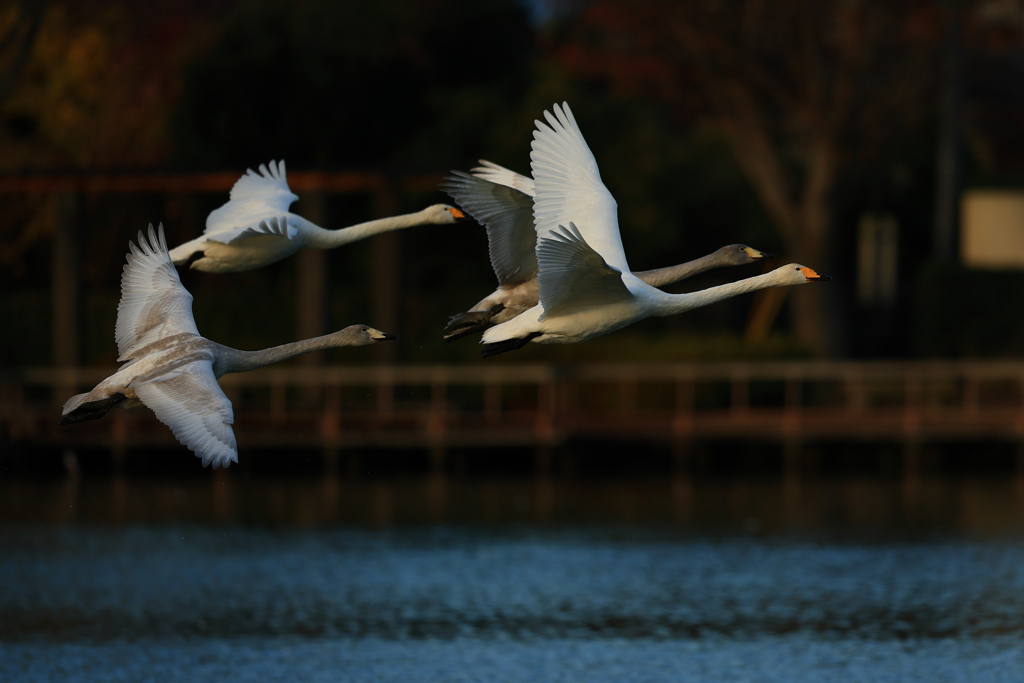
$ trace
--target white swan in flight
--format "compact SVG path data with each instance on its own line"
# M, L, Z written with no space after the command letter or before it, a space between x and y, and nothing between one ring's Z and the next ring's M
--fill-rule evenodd
M668 294L645 283L630 271L620 239L615 201L601 180L596 160L586 143L567 103L544 112L547 124L537 120L530 160L536 188L533 209L537 238L539 304L511 320L486 330L482 340L485 356L520 348L527 343L575 343L608 333L646 318L674 315L750 291L775 286L800 284L830 279L801 264L789 264L762 275L692 293Z
M426 224L450 224L466 217L459 209L445 204L434 204L420 211L371 221L336 230L327 230L288 210L291 204L299 198L288 187L284 161L260 165L258 173L250 169L234 185L227 203L209 214L203 235L172 249L170 253L174 264L202 271L219 273L244 271L258 268L288 257L302 248L327 249L338 247L384 232Z
M533 219L534 180L486 160L479 160L482 166L471 169L471 174L454 171L440 187L449 194L464 211L486 227L487 231L491 264L499 281L498 288L466 312L451 317L446 328L445 341L451 342L466 335L512 319L538 304L536 245L537 235ZM731 244L701 258L674 266L633 273L641 280L652 286L661 287L718 267L743 265L768 258L773 256L742 244Z
M397 337L362 325L353 325L335 333L259 351L240 351L211 341L199 335L192 313L190 293L183 287L168 252L162 225L156 231L150 224L148 241L140 231L138 248L133 242L123 272L115 335L122 367L87 393L75 395L64 404L60 425L100 418L112 407L129 408L145 405L168 427L179 441L201 458L203 465L226 466L238 459L233 427L232 405L216 381L221 375L254 369L313 351L345 346L360 346Z

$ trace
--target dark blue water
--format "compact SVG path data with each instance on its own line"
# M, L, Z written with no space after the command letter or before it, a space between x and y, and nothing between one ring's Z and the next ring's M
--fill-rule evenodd
M111 527L68 525L0 528L0 680L13 681L560 681L1024 681L1024 542L1014 537L986 539L947 535L906 540L813 540L795 537L709 536L665 528L595 527L437 526L392 530L337 528L328 530L217 528L199 526Z

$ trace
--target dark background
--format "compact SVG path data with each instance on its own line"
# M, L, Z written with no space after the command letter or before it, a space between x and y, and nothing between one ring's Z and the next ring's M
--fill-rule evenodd
M943 144L955 151L954 187L1018 187L1021 173L1021 13L1012 3L909 2L895 9L882 2L744 2L725 13L713 3L534 2L449 0L365 3L299 2L26 2L5 2L0 13L0 172L10 175L232 171L283 157L291 170L376 170L394 177L469 168L482 157L528 173L532 120L555 101L569 101L619 203L623 237L634 270L685 261L737 240L811 266L836 277L807 307L784 307L766 340L743 341L753 298L745 297L671 319L653 320L578 348L525 350L520 360L663 359L815 356L860 358L1018 355L1022 331L1016 317L1004 314L1024 292L1018 273L973 273L957 266L955 245L936 233L947 193L936 168ZM472 341L447 347L438 340L447 316L465 309L493 288L482 228L472 225L405 230L400 234L399 362L469 361L477 356ZM163 221L175 243L200 233L207 212L226 200L225 194L87 194L82 211L83 364L111 364L114 358L111 330L126 242L148 223ZM0 315L18 323L0 339L0 362L10 367L49 364L50 239L56 214L52 196L5 194L0 219ZM286 261L255 272L225 276L186 275L201 331L240 348L274 344L294 338L295 263ZM890 213L899 220L899 293L893 305L865 307L856 302L856 225L865 212ZM370 321L369 243L360 243L328 254L328 324ZM350 194L327 196L326 227L339 227L376 216L371 197ZM396 209L409 211L446 198L440 193L401 193ZM695 289L756 272L752 266L684 283ZM817 212L821 226L804 225Z

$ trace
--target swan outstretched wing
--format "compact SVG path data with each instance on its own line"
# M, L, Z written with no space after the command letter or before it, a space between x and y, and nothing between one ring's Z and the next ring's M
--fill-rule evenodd
M630 300L634 297L623 281L621 272L608 264L602 256L591 248L575 224L570 222L568 228L561 226L547 236L540 239L536 250L539 267L538 280L540 298L545 314L557 314L568 309L587 306L606 305Z
M617 219L616 202L601 180L596 160L583 137L568 105L552 106L553 112L544 111L547 123L536 121L531 156L532 173L535 181L534 217L538 240L557 230L558 226L575 222L587 243L602 256L606 263L623 272L629 271L621 240Z
M271 161L267 164L261 164L257 172L249 168L246 172L235 184L230 193L230 199L234 201L250 201L281 202L278 210L286 210L297 197L291 191L287 182L285 161Z
M138 246L131 242L121 281L121 295L115 329L120 361L130 360L135 352L168 337L185 333L199 336L192 313L192 296L183 286L169 254L162 225L156 231L150 223L148 239L140 230Z
M206 236L208 240L228 244L243 237L262 236L276 236L291 239L298 233L297 229L288 222L287 216L282 215L265 218L254 224L219 230L215 233Z
M531 197L535 196L535 184L533 179L510 170L495 163L480 159L481 166L472 168L471 174L479 178L515 189Z
M210 358L190 362L156 378L139 381L131 385L142 402L151 409L159 420L169 427L178 440L202 459L202 465L225 466L237 461L237 447L232 428L233 414L231 403L217 382Z
M456 171L441 186L463 209L486 227L491 263L500 285L513 286L533 278L537 273L536 244L536 234L533 222L533 201L531 197L509 186Z
M258 172L248 169L232 188L229 201L209 214L204 235L216 241L227 243L243 235L238 232L257 228L264 219L285 215L292 203L298 199L288 186L284 161L260 165Z

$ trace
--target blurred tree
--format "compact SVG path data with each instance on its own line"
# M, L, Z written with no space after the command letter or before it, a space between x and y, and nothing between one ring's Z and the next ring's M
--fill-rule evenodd
M4 27L0 35L0 88L0 107L10 92L30 54L41 22L45 3L41 0L24 0L20 3L11 5L6 11L12 16L3 18Z
M653 97L669 104L680 122L705 113L713 116L739 164L786 243L788 257L827 272L830 264L829 245L835 229L831 200L843 164L857 157L877 155L887 142L927 113L925 93L932 84L935 23L933 2L892 3L881 0L743 0L739 2L651 0L597 0L557 39L559 60L581 74L608 79L625 92ZM820 354L839 354L842 348L838 306L826 304L828 287L805 287L794 291L793 329L800 340Z
M209 4L191 0L98 0L0 1L0 173L23 173L153 165L164 162L171 147L167 123L179 90L181 66L192 51L201 48L209 27ZM4 318L20 321L4 339L2 355L8 363L46 362L50 355L52 284L54 272L68 273L68 269L56 267L58 251L50 240L58 226L73 222L78 243L89 248L88 258L75 257L87 286L94 279L92 270L102 271L102 280L115 280L123 260L125 236L156 217L151 208L140 218L134 216L128 229L117 214L137 198L118 198L117 209L89 222L87 215L95 198L45 195L7 196L0 224L0 310ZM105 349L110 347L110 325L101 330ZM92 290L81 296L84 306L91 307ZM104 240L117 243L116 252L105 249ZM73 348L75 335L62 335ZM77 293L79 286L63 287Z
M976 185L1006 185L1021 186L1021 176L1024 171L1024 93L1020 86L1024 73L1024 4L1018 0L1009 2L986 2L977 7L966 30L962 70L963 84L967 101L965 107L966 141L974 167L966 169L975 176L967 180Z
M0 99L0 172L39 169L153 165L164 161L171 146L168 131L168 118L180 89L180 68L195 50L200 49L209 33L209 14L196 2L126 0L116 3L87 0L64 2L53 0L44 7L38 2L27 2L25 6L41 13L24 67L17 71L0 71L0 78L11 76L9 93ZM0 11L0 36L15 37L19 16L12 8Z

